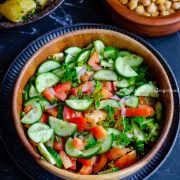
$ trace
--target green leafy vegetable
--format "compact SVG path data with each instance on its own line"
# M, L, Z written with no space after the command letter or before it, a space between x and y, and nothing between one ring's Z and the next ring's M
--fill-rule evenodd
M96 85L95 83L94 88L95 88L93 94L91 95L94 95L98 93L101 89L102 88L102 84L98 81L96 81Z
M117 143L118 144L122 144L120 145L126 146L130 144L131 143L131 139L125 134L127 133L122 132L118 135L114 135L116 136L114 138Z
M64 74L63 73L63 77L61 79L62 82L73 82L77 80L78 75L76 70L73 66L73 68L67 68Z

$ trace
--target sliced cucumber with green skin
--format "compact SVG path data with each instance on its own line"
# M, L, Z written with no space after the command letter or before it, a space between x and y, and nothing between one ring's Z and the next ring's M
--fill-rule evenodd
M72 144L73 140L71 137L69 137L66 142L65 145L65 150L67 154L71 157L78 157L79 158L83 156L83 152L82 154L81 150L75 149Z
M163 115L163 107L161 102L159 100L155 105L155 116L158 121L162 119Z
M32 124L38 121L39 121L42 116L42 108L40 104L39 103L35 103L37 104L34 104L32 109L21 119L21 123L26 124Z
M46 147L46 148L51 155L53 156L56 161L56 164L55 164L58 168L62 168L63 166L62 160L61 159L56 151L51 147Z
M114 71L110 70L106 70L105 69L101 70L95 73L94 75L94 79L97 80L112 81L117 81L118 80L118 76L117 75Z
M64 52L67 54L70 54L71 56L75 57L83 50L81 48L77 47L71 47L67 48Z
M127 96L129 97L125 97L124 100L125 105L129 107L137 107L139 102L138 97L134 96Z
M113 58L114 59L117 55L118 50L115 48L111 46L107 46L109 47L105 47L104 50L104 58L107 58L105 59L109 58Z
M158 98L159 96L158 88L152 84L144 84L142 85L136 89L135 94L133 95L138 96L147 96L154 97Z
M29 98L26 102L25 100L24 106L30 106L28 105L32 106L37 103L39 102L37 101L39 101L44 97L38 96L33 97Z
M134 54L130 54L132 55L128 55L124 57L123 58L124 62L130 66L130 67L135 68L141 65L143 61L143 58Z
M67 106L68 106L74 110L79 111L85 111L93 104L93 100L91 99L83 99L81 100L67 100L65 101Z
M41 93L46 89L56 84L57 82L58 84L59 78L59 77L53 73L51 72L45 72L47 73L43 73L39 75L38 75L35 81L36 88L39 93Z
M39 95L34 85L32 83L29 88L29 97L39 96L37 95Z
M117 92L115 93L120 97L122 97L130 95L134 90L135 87L133 86L131 86L127 88L123 88L121 89Z
M39 143L37 146L38 149L41 155L49 162L53 165L57 164L56 163L56 162L55 158L50 154L52 153L49 153L49 152L46 147L45 147L43 143Z
M68 53L65 57L65 61L64 59L65 63L66 64L67 64L74 61L75 58L71 55L69 54Z
M104 171L98 172L98 175L105 174L107 174L119 171L119 168L115 167L114 168L110 168L110 169Z
M118 56L123 57L128 56L126 55L131 55L132 53L128 51L124 50L120 50L122 51L119 51Z
M44 143L50 140L53 135L53 129L49 129L51 128L47 125L43 123L36 123L31 126L30 127L27 132L28 134L28 135L32 141L36 143L40 143L40 142Z
M79 54L76 59L76 61L78 64L82 64L87 63L85 62L89 59L90 55L90 50L82 50Z
M41 99L40 99L39 103L42 105L43 109L49 109L47 108L53 105L47 100L43 98Z
M99 150L100 152L101 146L100 144L96 144L90 148L86 150L83 150L82 153L82 157L88 159L89 159L96 155L97 153L98 155Z
M138 75L129 65L125 63L124 59L122 57L118 57L115 61L115 68L119 75L124 76L122 77L129 78L134 77Z
M89 134L85 136L84 141L85 139L85 145L86 143L85 148L86 149L88 149L95 145L96 141L96 138L91 134L93 133L89 133Z
M135 138L139 141L144 141L145 139L145 134L138 126L138 125L133 122L132 123L132 130Z
M104 67L111 68L113 68L113 61L109 62L102 60L101 59L100 65Z
M28 100L29 96L29 90L30 84L29 83L27 84L26 85L23 91L23 100L26 101Z
M41 64L38 69L37 73L43 73L48 72L54 69L56 69L60 67L60 62L56 60L47 60Z
M63 119L63 113L64 103L60 102L58 105L58 117L59 119Z
M49 116L49 123L50 127L54 130L54 133L60 136L65 137L70 136L75 133L77 129L77 125L76 124L67 122L56 118L51 116Z
M103 42L101 40L97 40L93 42L95 50L100 54L103 54L105 46Z
M94 47L93 43L89 43L84 49L90 50Z
M123 79L119 81L116 85L117 88L126 88L130 86L129 82L127 81L129 80Z
M106 138L102 143L101 141L102 145L101 143L101 148L99 152L98 153L98 154L102 154L108 151L112 146L114 137L112 133L111 134L107 134Z
M58 68L54 70L51 72L55 74L60 78L62 78L66 70L64 69Z
M95 109L102 109L106 106L108 105L112 107L120 107L119 102L116 101L112 99L108 99L110 100L104 100L100 101L100 104L98 108Z
M95 48L92 48L90 54L91 57L94 53L95 51Z

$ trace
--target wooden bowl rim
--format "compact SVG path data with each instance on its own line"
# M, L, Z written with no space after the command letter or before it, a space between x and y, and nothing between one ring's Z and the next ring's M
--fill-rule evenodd
M40 53L41 53L42 50L58 41L64 40L62 39L64 38L71 37L77 35L89 33L89 32L99 34L104 33L117 35L120 34L129 38L132 39L146 48L146 50L153 54L150 50L133 38L129 36L122 33L116 32L111 30L97 29L85 29L83 30L78 30L61 35L55 38L44 45L35 52L26 63L22 69L17 79L14 90L12 100L12 109L14 126L15 126L17 133L21 141L25 148L33 157L38 164L50 172L60 177L76 179L86 180L90 180L94 178L96 180L117 178L121 175L128 174L129 172L133 172L133 173L137 171L143 167L154 157L161 147L165 140L167 136L171 126L173 118L174 110L173 96L171 92L170 95L170 108L171 110L169 122L168 122L166 127L166 131L162 131L162 132L158 140L153 148L141 159L137 162L131 166L124 169L120 171L108 174L100 175L81 175L74 173L68 171L63 169L60 169L50 164L49 162L42 160L41 156L32 148L32 146L28 140L27 137L23 135L24 130L22 127L22 125L19 120L19 116L16 110L17 108L16 98L18 93L19 85L27 68L31 63L36 55ZM166 79L169 87L172 89L171 84L167 75L163 67L159 61L155 58L157 62L157 63L161 68L162 69ZM129 175L125 176L126 177Z
M180 21L180 10L172 14L167 16L163 16L151 17L140 15L129 9L120 3L119 0L106 0L107 4L115 11L120 15L129 20L130 21L134 22L138 24L152 26L169 25L176 23Z

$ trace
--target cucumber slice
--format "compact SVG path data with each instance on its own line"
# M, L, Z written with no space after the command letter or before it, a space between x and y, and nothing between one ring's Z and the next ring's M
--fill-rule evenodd
M130 86L130 85L128 81L129 80L123 79L115 85L117 86L115 87L120 88L126 88Z
M49 126L43 123L36 123L31 126L30 127L27 132L28 134L28 135L32 141L36 143L40 143L40 142L44 143L50 140L53 135L53 129L50 129Z
M82 49L78 47L70 47L68 48L64 51L66 54L70 54L71 56L75 57L80 53Z
M158 121L162 119L163 115L163 107L161 102L159 100L155 105L155 116Z
M58 68L54 70L51 72L55 74L60 78L62 78L66 70L64 69Z
M83 99L81 100L67 100L65 101L67 106L68 106L74 110L79 111L85 111L93 104L93 100L91 99L86 100L88 99Z
M117 101L110 99L108 100L104 100L100 101L100 104L98 108L95 109L102 109L106 106L108 105L112 107L120 107L119 103Z
M113 61L108 62L103 60L101 60L100 64L101 66L109 68L113 68Z
M26 102L25 100L24 106L29 106L29 105L33 106L34 104L38 104L36 103L42 99L42 97L40 96L37 96L29 98Z
M43 109L47 109L49 107L53 105L47 100L43 98L41 99L39 100L41 101L39 101L41 105L43 108Z
M39 96L37 95L39 95L34 85L32 83L29 88L29 97Z
M69 123L56 118L51 116L49 116L49 123L50 127L54 130L54 133L58 135L63 137L70 136L75 133L75 132L77 129L77 125L73 123Z
M96 141L96 138L91 134L93 133L89 133L89 134L85 136L84 141L85 139L85 145L86 143L85 148L86 149L88 149L95 145Z
M119 171L119 168L115 167L114 168L110 168L110 169L104 171L98 172L98 175L105 174L107 174Z
M145 139L145 134L138 126L138 125L133 122L132 123L132 130L134 135L138 141L144 141Z
M94 53L95 51L95 48L92 48L90 54L91 57Z
M122 97L130 95L134 90L134 86L131 86L127 88L123 88L121 89L117 92L115 93L120 97Z
M101 40L97 40L93 42L95 50L100 54L103 54L105 46L103 42Z
M56 60L47 60L41 64L38 69L37 73L43 73L48 72L54 69L56 69L60 67L60 62Z
M129 107L137 107L139 102L138 97L134 96L128 96L130 97L125 97L124 100L125 105Z
M85 62L89 59L90 55L90 50L82 50L77 57L76 60L77 63L83 65L81 64L87 63Z
M28 100L29 96L29 87L30 87L29 83L25 85L27 86L24 87L23 94L23 100L26 101Z
M69 54L68 53L65 57L65 64L67 64L74 61L75 58L71 55Z
M112 133L111 134L107 134L107 135L106 139L102 142L101 141L102 145L101 143L101 148L99 152L98 153L98 154L102 154L108 151L112 146L114 137Z
M119 75L123 76L124 77L129 78L134 77L138 75L129 65L125 63L124 59L122 57L118 57L115 61L115 68Z
M118 80L118 76L117 75L114 71L110 70L106 70L105 69L101 70L95 73L94 75L94 79L97 80L112 81L117 81Z
M36 88L39 93L43 92L44 90L56 84L57 82L58 84L59 78L59 77L53 73L49 72L45 72L47 73L43 73L39 75L38 75L35 81Z
M101 146L100 144L94 144L96 145L86 150L83 150L82 153L82 157L88 159L90 159L91 158L97 154L98 154L99 150L100 152Z
M63 119L63 113L64 103L60 102L58 105L58 117L59 119Z
M119 50L118 56L123 57L133 54L130 52L125 50L121 50L120 52Z
M128 55L124 57L123 58L124 62L130 66L130 67L135 68L141 65L143 61L143 58L134 54L130 54L132 55Z
M111 46L107 46L109 47L105 47L104 50L104 58L108 59L106 58L112 58L112 59L116 58L118 50L115 48Z
M135 94L133 95L138 96L144 96L157 97L155 98L159 97L159 95L158 88L155 86L151 84L144 84L142 85L136 89Z
M56 163L56 162L55 158L50 154L52 153L49 153L49 152L46 148L43 143L39 143L37 146L38 149L41 155L49 162L53 165L57 164Z
M62 160L61 159L56 151L51 147L46 147L46 148L48 151L54 158L56 162L56 164L55 165L60 168L64 167L63 166Z
M38 103L34 103L33 108L21 119L21 123L26 124L32 124L38 121L39 121L42 116L42 108L40 104Z
M89 43L84 49L90 50L94 47L93 44L94 43Z
M72 146L73 139L70 137L69 137L66 142L65 145L65 150L67 154L71 157L79 157L77 158L82 157L83 154L82 153L80 150L76 149Z

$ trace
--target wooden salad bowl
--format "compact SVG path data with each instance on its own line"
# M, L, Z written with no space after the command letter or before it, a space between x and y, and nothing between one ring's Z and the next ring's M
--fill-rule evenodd
M27 137L23 126L20 121L20 112L22 109L22 105L23 101L22 97L22 93L25 86L31 76L34 75L37 68L46 58L52 54L64 51L67 47L72 46L76 46L83 47L95 40L99 39L103 41L105 45L109 45L113 46L117 48L127 49L144 57L145 64L148 66L149 70L156 80L158 85L161 89L171 90L171 85L168 77L163 67L154 54L143 45L130 37L120 33L108 30L94 29L89 29L87 30L80 30L65 34L58 37L52 40L42 47L30 58L21 71L15 85L13 97L12 101L13 117L14 124L18 135L27 151L31 154L38 164L48 171L59 177L70 180L93 180L110 180L121 179L130 175L134 173L143 167L154 157L161 147L166 138L172 123L173 113L174 109L173 100L173 96L171 92L162 93L160 98L163 103L165 107L164 123L161 134L157 142L147 155L146 155L136 163L133 165L120 171L108 174L102 175L81 175L70 172L66 170L60 169L52 165L46 161L42 159L40 155L35 151L33 147L30 143Z
M167 35L180 31L180 11L178 11L172 14L167 16L149 17L137 14L120 3L119 0L103 0L103 2L109 13L114 21L121 27L127 30L143 36L154 37L164 36Z

